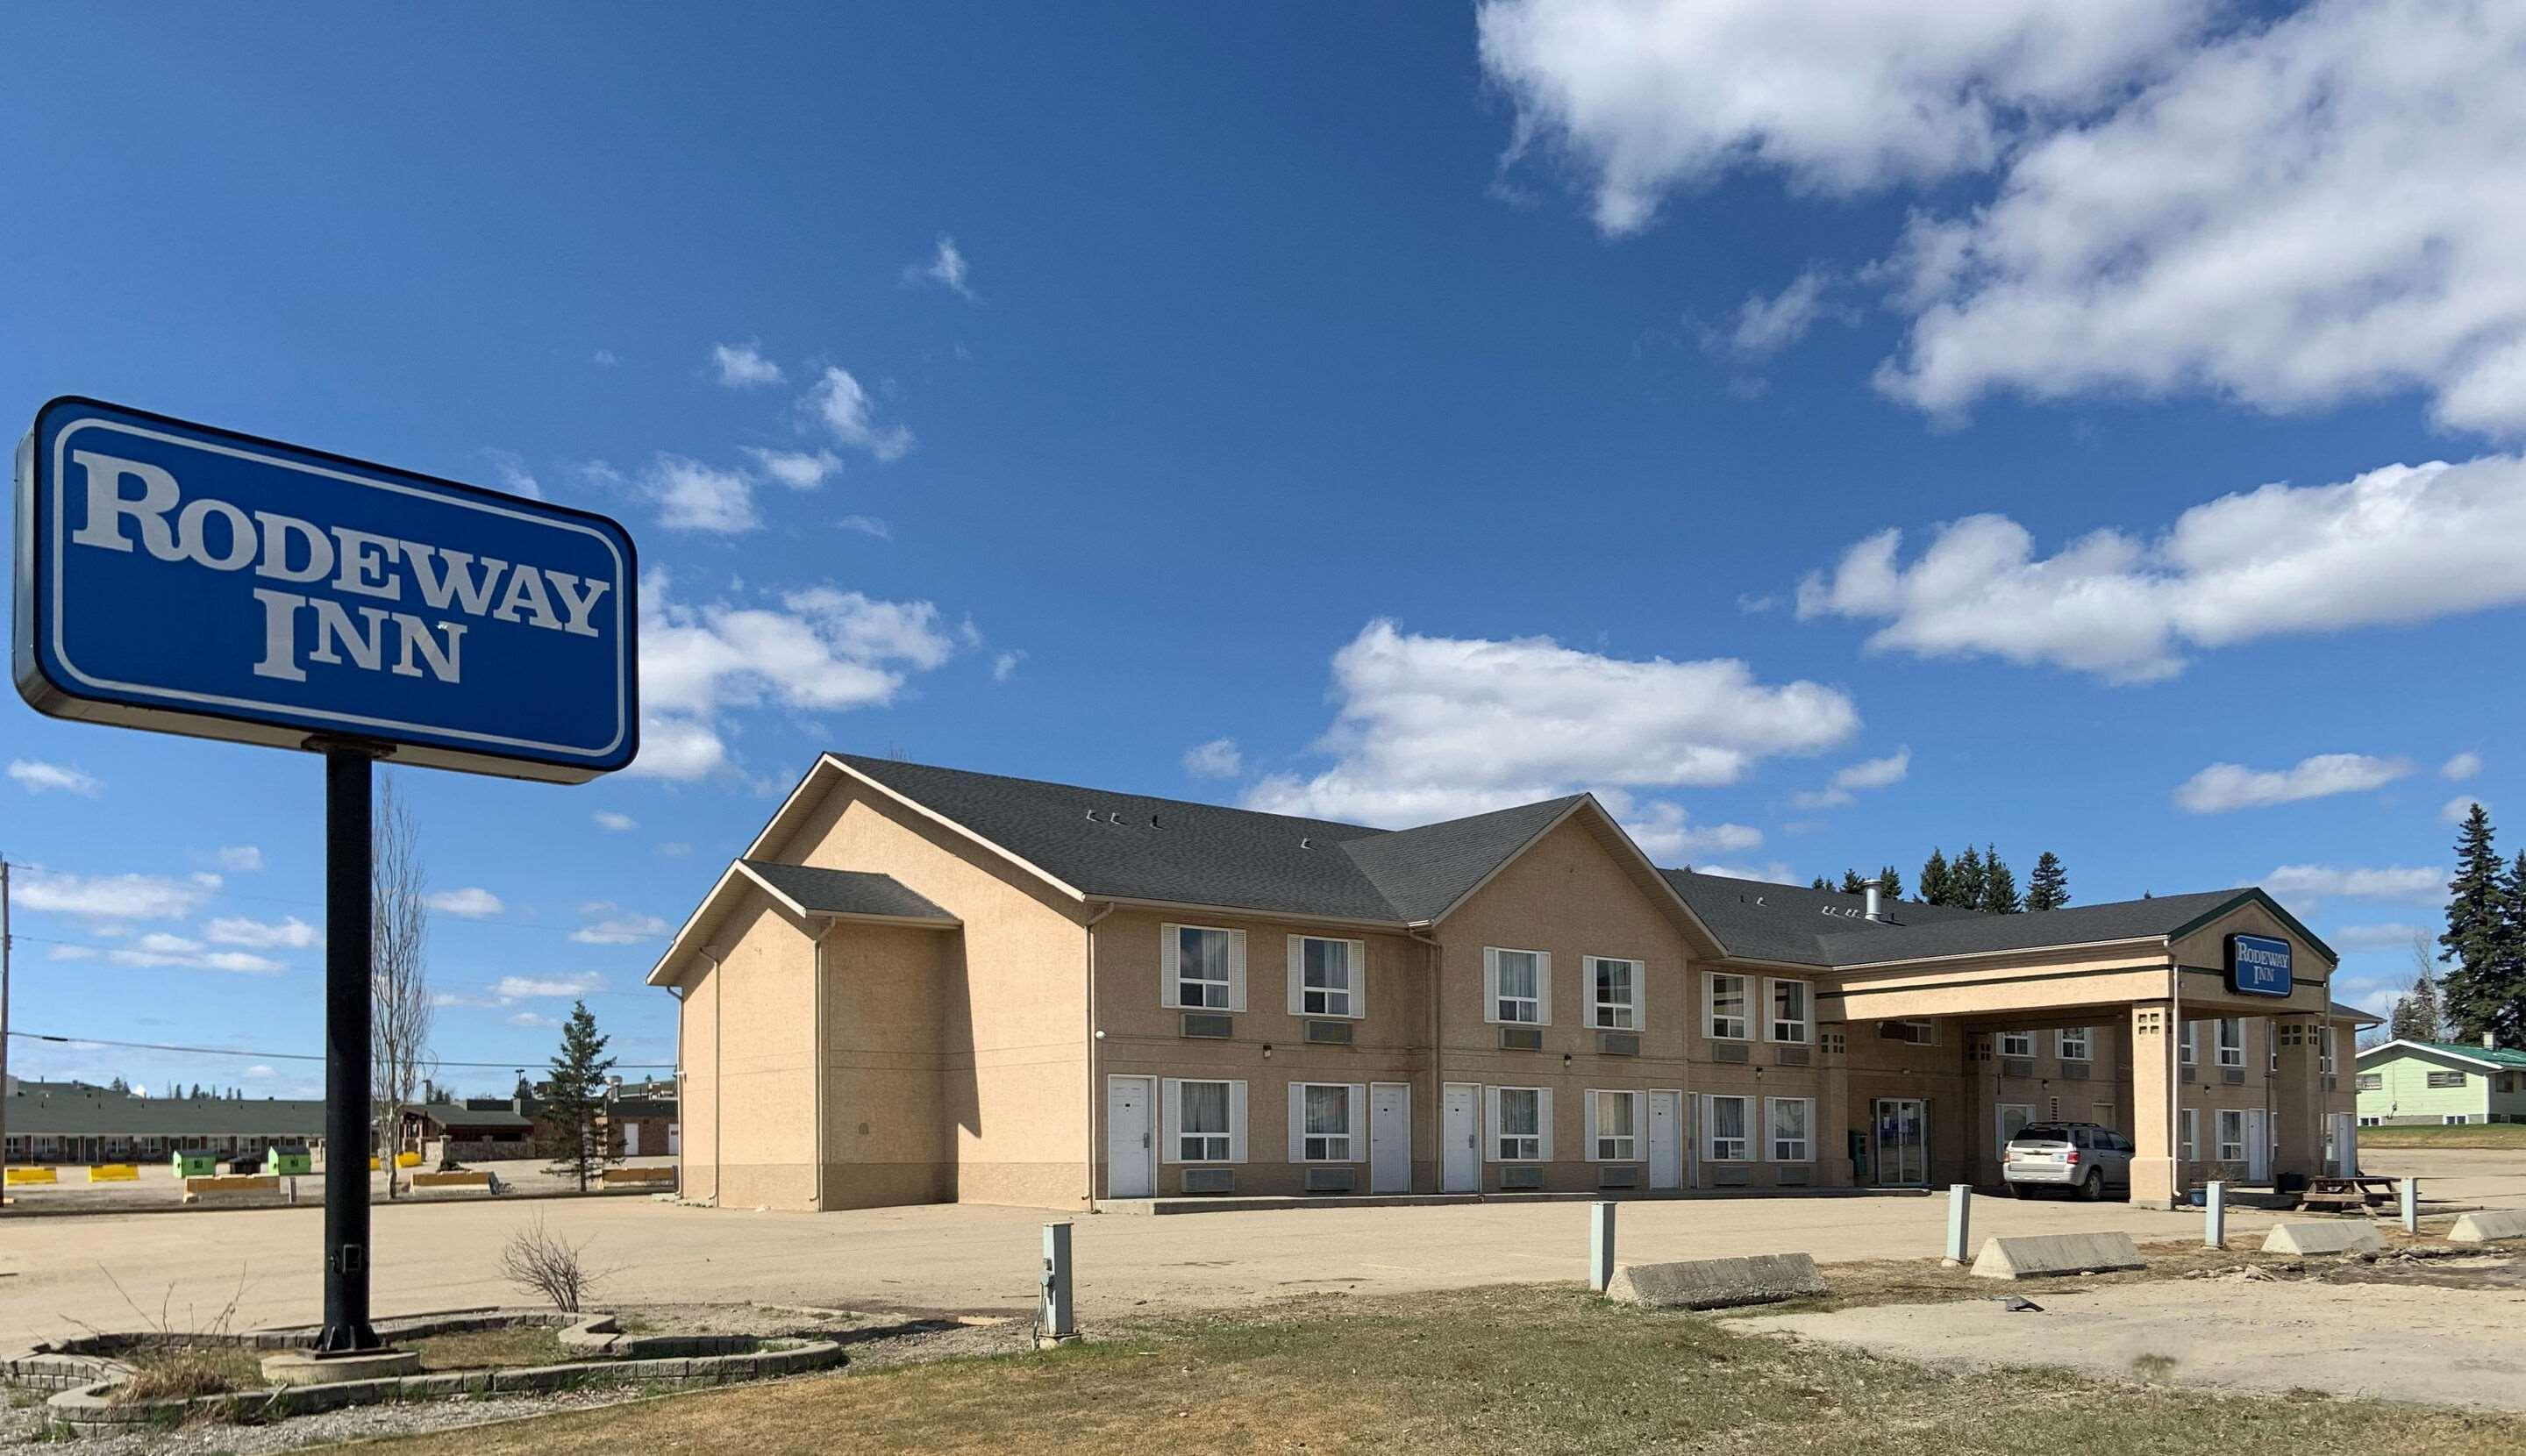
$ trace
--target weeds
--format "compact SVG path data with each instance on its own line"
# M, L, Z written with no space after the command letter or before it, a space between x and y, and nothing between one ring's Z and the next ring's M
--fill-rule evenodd
M516 1286L547 1299L562 1312L579 1313L602 1273L588 1269L583 1253L593 1239L575 1244L551 1230L540 1212L532 1220L513 1233L503 1247L500 1263L503 1275Z

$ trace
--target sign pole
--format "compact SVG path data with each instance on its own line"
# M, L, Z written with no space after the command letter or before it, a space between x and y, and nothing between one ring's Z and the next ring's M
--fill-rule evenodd
M370 1183L368 1164L372 1103L372 787L374 749L326 740L312 744L323 752L326 766L327 1072L324 1326L317 1348L320 1354L363 1352L381 1348L370 1319Z

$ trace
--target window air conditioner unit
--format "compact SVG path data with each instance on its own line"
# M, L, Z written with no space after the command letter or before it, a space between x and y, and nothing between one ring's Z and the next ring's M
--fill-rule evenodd
M2075 1080L2091 1079L2092 1070L2089 1063L2078 1061L2066 1061L2062 1064L2061 1073L2064 1079Z
M1597 1037L1597 1051L1605 1055L1634 1056L1640 1055L1640 1038L1638 1033L1633 1031L1599 1030Z
M2001 1059L2000 1075L2009 1078L2031 1078L2035 1076L2035 1063L2030 1059Z
M1774 1056L1775 1065L1803 1067L1811 1065L1812 1059L1810 1049L1803 1046L1783 1046L1775 1049Z
M1743 1043L1720 1042L1713 1045L1712 1058L1715 1062L1743 1064L1750 1061L1750 1049Z
M1543 1185L1544 1168L1533 1165L1508 1165L1499 1170L1499 1187L1503 1190L1541 1190Z
M1307 1043L1329 1045L1352 1045L1354 1040L1354 1029L1352 1024L1346 1021L1310 1020L1305 1023L1304 1039Z
M1504 1026L1499 1029L1499 1047L1504 1050L1539 1051L1542 1050L1542 1033L1540 1028L1530 1027Z
M1228 1038L1234 1035L1234 1016L1216 1013L1187 1012L1182 1015L1181 1033L1185 1037Z
M1606 1166L1599 1169L1598 1183L1600 1188L1636 1188L1640 1186L1640 1168L1636 1166Z
M1227 1168L1187 1168L1182 1170L1181 1186L1183 1192L1188 1195L1233 1193L1235 1189L1235 1171Z
M1344 1167L1308 1167L1304 1175L1304 1190L1311 1193L1326 1192L1353 1192L1357 1186L1357 1173L1355 1169Z

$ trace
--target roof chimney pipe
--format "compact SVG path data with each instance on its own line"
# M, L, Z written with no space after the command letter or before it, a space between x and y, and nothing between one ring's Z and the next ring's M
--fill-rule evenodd
M2496 1032L2492 1030L2485 1030L2481 1035L2481 1045L2486 1050L2498 1050L2498 1040Z
M1864 887L1864 918L1872 923L1882 919L1881 888L1878 884L1870 883Z

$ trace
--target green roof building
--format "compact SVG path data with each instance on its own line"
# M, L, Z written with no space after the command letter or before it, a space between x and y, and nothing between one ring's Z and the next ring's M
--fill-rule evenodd
M2477 1044L2397 1039L2356 1053L2355 1095L2359 1123L2364 1126L2426 1125L2468 1125L2499 1122L2526 1122L2526 1052Z

